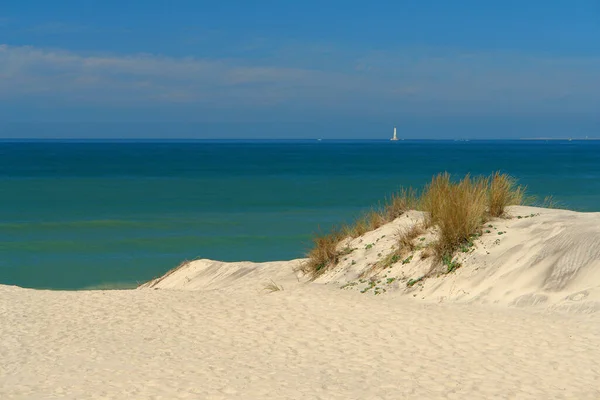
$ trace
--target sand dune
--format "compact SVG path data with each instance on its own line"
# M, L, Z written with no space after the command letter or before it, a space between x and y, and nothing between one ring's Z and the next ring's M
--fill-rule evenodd
M512 207L513 219L496 220L468 252L460 255L462 267L450 274L432 274L430 259L420 260L422 249L380 272L372 266L389 252L398 230L417 222L423 215L414 212L348 243L353 249L339 265L312 283L294 272L303 260L266 263L224 263L208 260L196 260L136 290L65 292L38 291L0 285L0 399L108 398L157 399L484 399L600 399L600 315L598 311L600 214L584 214L565 211ZM272 280L284 289L270 293L262 288ZM431 232L415 239L425 245L436 233ZM428 277L409 287L407 282L428 273ZM380 295L372 295L378 286Z
M400 232L423 220L423 213L412 211L390 223L355 239L343 242L339 247L352 249L338 265L317 279L314 283L334 285L349 290L361 291L370 286L370 281L381 282L364 294L373 294L376 288L380 288L379 294L408 296L431 302L453 302L487 304L499 304L516 307L531 307L572 312L593 313L600 310L600 213L588 213L520 206L509 207L509 219L500 218L490 221L484 228L482 236L475 240L475 245L465 253L458 252L457 259L462 266L450 275L432 271L432 258L422 259L426 246L435 239L435 232L425 233L414 241L423 248L407 253L391 267L382 270L374 268L392 249ZM146 283L143 287L192 290L207 289L260 289L268 279L285 282L307 281L293 272L303 260L298 260L264 263L226 263L209 260L193 261L157 280ZM407 283L425 276L425 278L409 288Z

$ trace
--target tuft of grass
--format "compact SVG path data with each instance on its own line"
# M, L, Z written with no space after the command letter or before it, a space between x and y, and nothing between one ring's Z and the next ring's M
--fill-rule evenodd
M283 286L277 285L273 280L269 280L271 281L263 285L263 290L268 292L271 293L279 291L284 291Z
M472 178L468 174L460 181L456 183L451 182L449 174L445 173L434 177L432 181L425 189L423 196L423 205L428 214L429 223L439 226L439 240L433 245L438 260L442 260L444 256L452 254L465 243L470 242L471 236L479 231L486 218L489 178Z
M367 215L364 215L359 218L351 225L347 225L343 227L342 231L345 236L353 238L361 236L369 231L370 222Z
M556 200L553 196L549 196L545 197L541 204L541 207L545 208L554 209L559 209L564 207L562 203L561 202Z
M437 261L443 263L444 257L451 256L459 249L465 251L472 246L472 236L481 233L482 225L491 217L503 216L508 205L520 204L526 201L525 188L517 185L516 180L508 175L498 172L493 173L489 178L472 178L468 173L461 181L453 182L449 173L445 172L433 177L420 194L412 188L403 188L389 198L384 205L380 205L359 217L355 222L340 229L334 229L330 234L316 235L313 239L313 248L308 254L309 259L302 268L304 272L315 278L339 261L340 254L349 255L349 249L337 251L338 244L344 237L357 238L392 221L411 209L417 209L427 212L424 224L415 226L399 235L397 248L375 267L387 267L401 259L405 254L419 248L412 242L426 229L435 225L439 233L438 238L432 249ZM421 255L422 260L431 255L428 250ZM366 244L365 249L371 248L373 244Z
M430 183L426 185L423 193L422 194L420 203L423 210L427 212L425 227L429 227L437 223L441 214L446 207L445 202L449 199L451 187L450 174L445 172L433 177Z
M337 249L337 246L339 242L344 236L343 232L335 227L331 232L323 234L324 233L318 233L313 235L313 248L307 253L308 258L307 262L303 264L302 268L303 272L315 279L323 273L330 267L337 263L341 254Z
M426 232L422 224L415 224L406 230L398 232L398 248L402 251L414 251L416 247L414 241L417 237Z
M397 234L398 234L397 244L396 248L377 264L373 270L389 268L390 267L401 260L404 254L414 251L416 247L413 242L420 234L424 233L424 227L420 224L416 224L405 230L399 230ZM410 259L412 259L411 255Z
M417 191L411 187L407 188L402 188L396 193L389 198L384 208L384 214L388 223L399 217L410 210L414 210L419 208L419 197Z
M382 226L388 222L389 222L386 218L384 213L383 212L376 209L372 209L367 215L368 226L368 230L371 231L377 229Z
M344 226L341 231L347 237L355 238L363 235L368 232L378 228L389 222L384 211L377 209L372 209L361 216L350 225Z
M512 205L519 205L523 203L526 191L525 187L517 185L516 180L510 176L496 171L491 177L489 181L488 207L488 211L491 217L500 217L504 215L506 207Z
M418 209L420 200L416 189L410 188L401 188L398 192L391 195L384 204L374 208L361 216L351 224L344 227L342 231L345 235L354 238L361 236L368 232L376 229L392 221L411 209Z
M354 250L357 250L354 248L352 248L348 245L342 249L339 253L340 256L351 254Z
M433 255L433 249L429 247L425 249L421 252L421 260L427 259Z

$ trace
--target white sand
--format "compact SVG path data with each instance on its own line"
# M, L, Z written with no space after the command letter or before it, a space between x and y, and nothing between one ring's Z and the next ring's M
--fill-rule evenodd
M435 303L446 302L476 304L492 304L576 313L595 313L600 311L600 213L587 213L519 206L509 208L510 219L497 219L485 225L483 236L475 240L475 245L465 253L459 252L456 258L463 265L451 274L428 274L432 269L432 258L421 259L423 249L404 254L398 262L371 277L380 289L386 289L385 296L408 296ZM203 290L215 289L240 291L247 289L258 290L265 281L272 279L279 283L298 282L293 272L303 260L262 263L226 263L209 260L198 260L142 286L164 289ZM397 240L398 233L423 220L422 212L410 212L392 222L351 241L345 241L339 246L340 250L347 246L354 251L343 257L339 265L318 278L315 283L332 285L350 290L359 291L367 287L370 275L359 279L391 251ZM415 244L425 246L435 239L435 232L427 232L415 240ZM425 275L429 277L411 287L406 286L410 279L417 279ZM374 291L370 290L365 294L372 295Z
M381 238L372 248L356 250L348 256L356 257L352 272L334 271L320 279L325 285L300 283L291 269L301 261L260 264L198 261L180 269L154 285L164 290L53 292L0 286L0 399L107 398L130 399L428 399L432 398L479 399L501 398L514 399L600 399L600 314L595 306L599 287L597 247L588 248L600 240L599 215L537 209L533 218L495 222L496 227L506 232L498 245L493 243L497 237L484 237L473 253L463 255L464 265L454 274L430 278L409 289L400 279L387 286L388 292L378 296L352 289L339 290L340 282L353 282L363 260L384 251L380 231L363 238L363 244ZM389 268L400 276L403 267L407 275L420 273L421 261ZM271 294L259 289L271 278L285 289ZM513 301L526 295L546 296L544 301ZM393 236L399 221L381 229ZM517 212L532 210L518 207Z

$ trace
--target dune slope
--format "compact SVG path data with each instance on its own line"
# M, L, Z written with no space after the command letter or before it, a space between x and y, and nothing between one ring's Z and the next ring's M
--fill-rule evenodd
M462 266L448 275L446 267L433 264L432 257L424 258L429 246L435 239L435 230L431 229L414 239L416 250L404 253L394 264L383 267L382 263L394 247L400 233L423 220L423 214L412 211L385 225L360 237L342 242L338 248L345 254L339 263L317 279L315 283L334 285L349 290L364 291L365 295L376 293L388 296L404 295L432 302L454 302L507 305L517 307L532 307L572 312L593 313L600 310L600 213L580 213L571 211L517 206L509 208L510 218L492 220L483 227L482 235L474 239L474 245L458 252L455 259ZM267 263L225 263L208 260L195 260L160 279L147 283L143 287L178 289L213 289L242 288L258 290L270 279L290 284L306 281L293 272L304 260L297 260Z
M313 282L297 271L305 260L258 263L226 263L209 260L191 261L135 290L66 292L38 291L0 285L0 399L122 399L454 399L472 398L567 399L600 399L600 336L599 289L600 215L513 206L512 218L491 221L474 243L454 258L462 266L449 274L425 256L437 232L432 228L414 238L414 247L392 263L381 264L395 247L399 233L422 220L423 214L413 211L363 236L340 243L341 262ZM282 291L264 290L266 284L275 282Z

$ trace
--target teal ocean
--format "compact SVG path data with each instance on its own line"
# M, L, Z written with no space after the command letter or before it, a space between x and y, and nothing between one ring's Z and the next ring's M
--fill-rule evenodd
M352 219L402 186L422 186L435 173L446 171L456 174L488 174L495 170L508 172L529 188L530 193L542 197L552 195L566 207L584 211L600 211L600 141L325 141L279 141L101 142L0 142L0 283L35 288L69 289L130 287L164 273L184 260L199 257L231 261L242 260L263 261L302 257L309 246L311 232Z

